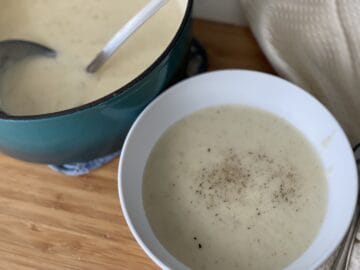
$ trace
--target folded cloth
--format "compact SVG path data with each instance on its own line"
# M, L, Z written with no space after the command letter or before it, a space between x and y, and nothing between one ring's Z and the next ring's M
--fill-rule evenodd
M294 1L288 0L239 0L254 34L265 54L273 66L280 75L294 82L310 92L330 109L345 130L353 145L360 141L360 26L360 0L298 0Z
M120 155L120 151L108 155L88 162L80 163L69 164L59 165L49 165L49 167L55 171L62 173L68 176L79 176L87 174L93 170L94 170L108 163L119 156Z

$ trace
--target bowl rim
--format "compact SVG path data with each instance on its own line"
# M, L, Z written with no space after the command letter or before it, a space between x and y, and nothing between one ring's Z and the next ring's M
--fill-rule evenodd
M170 91L165 91L150 103L141 113L133 124L124 142L123 148L122 148L118 165L118 180L117 178L119 200L123 216L133 236L141 248L153 262L163 269L169 269L167 265L151 250L138 232L129 214L127 204L124 198L125 191L122 182L122 175L124 158L121 158L127 150L128 146L128 142L138 125L138 124L147 113L159 102L167 96L172 94L173 88L183 82L180 82L169 88ZM219 70L208 72L195 76L196 77L217 73L230 72L238 72L238 71L271 77L274 79L282 81L295 87L298 91L302 92L324 109L328 112L330 117L337 125L341 134L345 139L348 148L353 154L353 150L349 141L342 127L332 113L322 103L309 93L302 88L280 77L267 73L252 70L240 69L228 69L224 70ZM352 213L350 219L343 222L347 229L343 232L341 232L342 236L336 242L333 249L329 249L319 256L316 262L314 262L310 269L316 269L325 262L342 242L352 221L353 214L355 210L357 202L360 196L358 174L355 158L354 156L352 164L354 170L356 190L354 191L355 199L352 204L350 211ZM298 260L301 257L297 257L291 264ZM178 259L172 255L176 260ZM289 264L285 269L290 266ZM311 246L310 245L305 251ZM189 78L188 80L193 78Z
M186 0L187 4L182 20L175 35L171 40L169 44L162 53L158 56L154 62L143 71L139 75L129 82L116 90L107 95L95 100L79 106L72 108L55 112L41 114L35 115L9 115L4 113L0 113L0 120L42 120L62 116L67 115L85 110L96 106L106 102L115 97L129 92L132 87L151 73L169 54L178 42L180 38L186 27L188 20L191 20L191 16L193 5L194 0Z

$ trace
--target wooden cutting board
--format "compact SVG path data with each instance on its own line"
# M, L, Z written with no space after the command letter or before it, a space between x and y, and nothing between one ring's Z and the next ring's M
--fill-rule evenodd
M138 246L127 227L120 208L117 191L117 171L118 159L86 176L78 177L68 177L52 171L46 166L27 163L19 161L0 155L0 269L8 270L23 269L59 270L70 269L102 270L111 269L129 269L144 270L157 268ZM275 73L264 57L250 32L247 28L228 25L195 19L194 26L194 35L204 46L207 50L209 55L209 70L236 68L250 69Z

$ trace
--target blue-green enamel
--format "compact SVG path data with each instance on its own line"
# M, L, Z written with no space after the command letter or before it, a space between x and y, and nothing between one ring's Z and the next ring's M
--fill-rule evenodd
M120 149L124 139L131 125L143 108L174 80L182 66L189 48L191 33L191 8L194 1L190 0L189 7L182 26L171 45L158 61L138 78L111 96L73 110L37 117L10 118L4 117L0 118L0 150L5 153L15 158L38 163L59 164L89 161Z

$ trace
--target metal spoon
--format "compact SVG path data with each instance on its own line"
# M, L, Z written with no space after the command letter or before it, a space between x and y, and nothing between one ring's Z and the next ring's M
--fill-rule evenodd
M335 270L345 270L349 269L353 249L357 233L359 229L360 225L360 223L359 206L357 206L354 216L353 220L350 227L347 235L337 255L332 269Z
M357 233L359 231L360 227L360 201L358 201L355 211L354 216L347 234L340 249L339 250L334 262L332 269L335 270L348 270L350 266L350 263L354 245ZM360 168L360 145L358 145L355 149L355 156L357 160L358 170L359 172Z
M10 65L23 59L28 57L37 56L55 57L57 52L43 45L36 43L28 41L22 40L5 40L0 42L0 71L2 71Z
M152 0L118 31L95 58L86 68L86 72L92 73L96 72L114 53L133 33L167 3L169 0ZM35 56L40 56L55 57L56 53L54 50L40 44L23 40L6 40L0 42L0 70L7 68L9 64L14 63L26 57Z
M0 73L3 72L13 64L22 60L29 57L45 56L46 57L56 57L56 52L52 49L40 44L28 41L22 40L5 40L0 42ZM7 114L0 109L0 115L7 115Z

